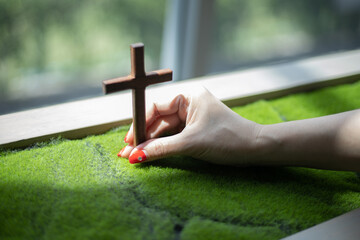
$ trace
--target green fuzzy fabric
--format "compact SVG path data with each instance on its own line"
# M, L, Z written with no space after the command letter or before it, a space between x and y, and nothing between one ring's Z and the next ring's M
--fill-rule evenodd
M116 153L126 145L122 140L130 126L124 126L98 136L92 136L79 140L54 139L50 142L37 144L24 150L0 151L0 239L279 239L354 209L360 207L360 181L354 172L331 171L302 168L275 167L271 168L237 168L214 165L193 159L179 156L139 165L130 165L126 159L118 158ZM293 95L270 101L259 101L245 106L233 108L236 112L247 118L263 124L268 124L291 120L315 117L360 108L360 82L328 88L313 92Z

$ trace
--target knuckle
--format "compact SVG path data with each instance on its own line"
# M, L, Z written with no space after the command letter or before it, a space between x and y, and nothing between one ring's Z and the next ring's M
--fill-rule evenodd
M189 99L182 94L179 94L177 98L178 112L180 119L184 120L186 116L188 107L189 107Z
M177 98L180 102L185 100L186 98L183 94L179 94L177 97Z
M156 119L158 116L159 118L160 114L158 108L158 103L157 102L153 102L152 107L152 113Z
M157 142L154 146L153 149L155 153L155 155L159 158L161 158L165 156L166 154L166 150L164 149L166 149L165 145L161 142Z

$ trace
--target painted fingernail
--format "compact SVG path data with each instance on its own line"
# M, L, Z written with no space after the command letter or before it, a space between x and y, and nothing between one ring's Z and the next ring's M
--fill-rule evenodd
M129 158L129 162L132 164L143 162L147 159L145 152L142 150L136 150Z
M120 158L122 153L126 147L122 148L121 151L117 154L118 158L119 156Z
M127 137L129 133L128 131L124 139L124 142L127 142Z

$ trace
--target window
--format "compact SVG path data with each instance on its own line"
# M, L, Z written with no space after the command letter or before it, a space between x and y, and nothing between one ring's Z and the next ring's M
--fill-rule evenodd
M122 0L86 1L58 0L10 1L0 0L0 114L92 96L102 95L100 84L102 80L129 74L130 69L129 44L142 41L145 45L146 71L166 67L174 69L174 80L180 80L267 64L271 64L338 51L352 50L360 47L360 1L354 0L266 0L167 0L150 1L142 0Z
M323 54L331 52L348 50L360 47L360 1L354 0L320 0L316 1L308 0L297 0L293 1L279 0L269 0L265 1L253 0L238 1L234 0L217 0L214 7L215 11L214 15L215 21L213 36L211 63L209 65L209 71L214 72L282 61Z
M163 65L174 69L175 78L179 80L209 74L256 66L281 62L338 51L350 50L360 47L360 1L354 0L294 0L290 1L284 0L268 0L264 1L258 0L173 0L166 20L165 34Z
M156 1L138 0L126 0L84 1L63 0L5 1L0 0L0 114L81 98L88 96L102 95L101 81L106 79L129 74L130 68L130 55L129 44L136 42L144 42L146 49L146 65L148 69L159 68L159 61L163 28L165 5L165 0Z

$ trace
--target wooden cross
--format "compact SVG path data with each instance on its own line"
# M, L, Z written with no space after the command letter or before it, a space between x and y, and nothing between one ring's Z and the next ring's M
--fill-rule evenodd
M132 96L133 118L134 142L134 147L146 140L146 136L145 95L145 88L150 85L163 82L172 80L172 70L168 69L159 70L146 73L144 67L144 43L136 43L130 45L131 53L131 73L127 76L103 81L103 90L105 94L107 94L119 91L128 89L132 89Z

